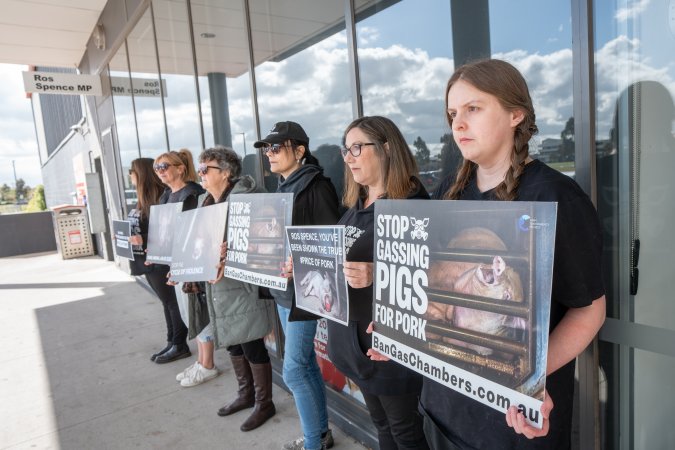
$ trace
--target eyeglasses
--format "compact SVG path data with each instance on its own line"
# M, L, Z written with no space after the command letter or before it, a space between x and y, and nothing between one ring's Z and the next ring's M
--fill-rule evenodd
M287 147L287 145L283 144L274 144L270 145L268 145L261 147L262 153L269 157L269 153L276 155L282 150L280 149Z
M209 169L215 169L222 170L220 167L216 166L210 166L203 164L201 166L200 164L197 170L197 171L199 175L206 175Z
M351 153L352 157L356 157L360 156L362 149L363 146L368 146L377 145L374 143L370 142L368 143L355 143L353 144L349 147L342 147L340 150L343 157L344 159L347 155L347 153Z
M161 163L155 164L153 166L154 171L157 172L165 172L172 164L165 162Z

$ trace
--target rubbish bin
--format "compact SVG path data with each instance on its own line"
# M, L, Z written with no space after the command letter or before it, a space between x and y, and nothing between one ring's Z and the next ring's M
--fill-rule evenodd
M75 205L63 205L52 208L53 213L54 227L57 245L63 259L68 259L85 256L90 256L94 254L91 235L89 228L85 206Z

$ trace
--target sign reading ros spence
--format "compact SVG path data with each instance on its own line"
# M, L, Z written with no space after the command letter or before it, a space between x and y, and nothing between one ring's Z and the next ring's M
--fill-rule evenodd
M541 428L543 421L540 410L544 397L556 215L556 203L527 202L425 201L381 200L375 203L375 287L373 348L423 375L495 409L505 412L512 405L516 405L533 426Z

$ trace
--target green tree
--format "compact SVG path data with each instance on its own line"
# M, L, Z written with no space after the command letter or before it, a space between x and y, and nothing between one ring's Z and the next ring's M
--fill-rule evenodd
M8 201L10 197L11 191L11 190L10 186L5 183L0 187L0 201Z
M415 157L420 167L421 168L429 164L430 160L430 152L424 140L420 136L413 142L413 146L416 148Z
M16 180L15 194L15 198L17 201L22 198L25 198L26 194L26 186L25 181L21 178L20 178Z
M37 185L34 189L30 200L25 211L30 212L34 212L43 211L47 210L44 189L44 185Z
M570 117L566 123L565 126L560 135L562 141L560 149L560 157L561 161L574 161L575 146L574 137L575 132L574 127L574 117Z

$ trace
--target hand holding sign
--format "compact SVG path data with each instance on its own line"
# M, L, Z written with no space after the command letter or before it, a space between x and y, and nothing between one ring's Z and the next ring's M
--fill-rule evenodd
M345 261L344 266L344 272L347 282L351 287L356 289L371 286L373 282L373 263L363 262Z
M138 235L131 235L128 240L130 244L139 246L143 244L143 240L142 236Z
M508 409L506 413L506 419L508 426L512 427L516 433L525 435L529 439L546 436L548 433L550 424L549 419L550 413L554 406L551 398L547 391L545 391L545 397L541 409L543 420L543 424L541 429L536 428L528 424L523 414L519 412L516 406L513 406Z

